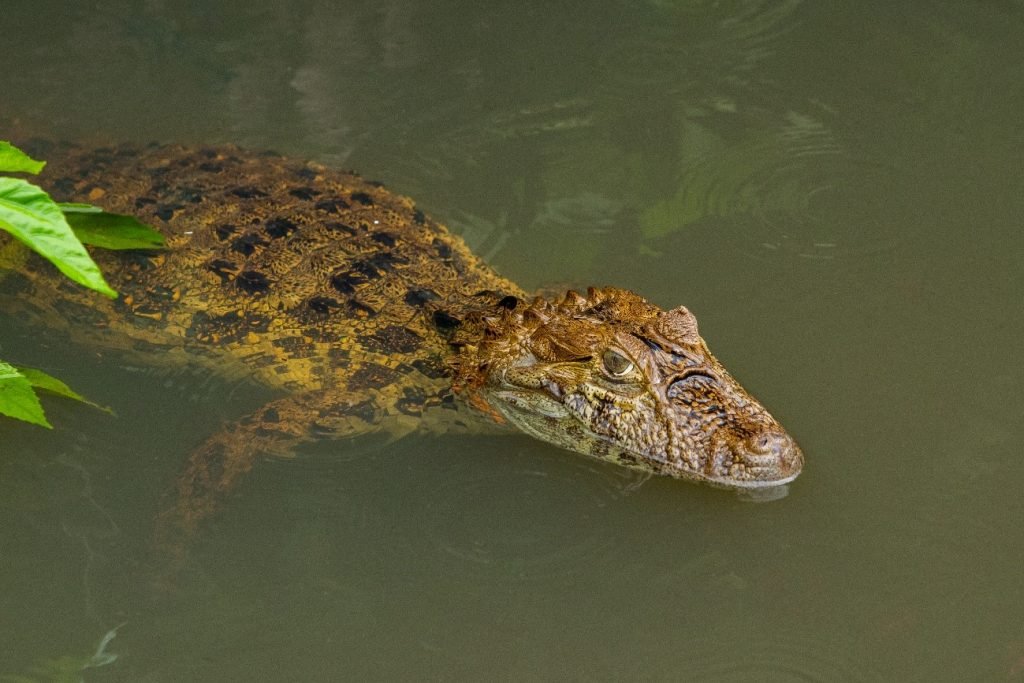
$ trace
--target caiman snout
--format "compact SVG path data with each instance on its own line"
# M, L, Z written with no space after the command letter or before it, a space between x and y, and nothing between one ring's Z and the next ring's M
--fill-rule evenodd
M766 485L785 483L795 478L801 471L803 464L803 454L793 439L779 428L767 428L747 439L747 451L741 455L743 460L756 479Z

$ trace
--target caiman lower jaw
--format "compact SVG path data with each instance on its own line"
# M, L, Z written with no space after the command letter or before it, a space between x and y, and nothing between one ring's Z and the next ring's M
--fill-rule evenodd
M799 472L786 477L778 478L768 478L760 479L756 478L748 479L720 478L710 478L706 480L708 484L717 488L734 489L766 489L785 485L795 480L799 476Z
M509 409L532 413L553 418L564 418L568 416L569 412L560 402L547 396L542 392L523 390L499 390L492 393L493 397L502 405ZM507 409L499 408L507 416Z

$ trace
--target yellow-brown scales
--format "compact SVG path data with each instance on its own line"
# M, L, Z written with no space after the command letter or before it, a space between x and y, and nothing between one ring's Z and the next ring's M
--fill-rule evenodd
M180 489L175 525L188 529L211 510L218 492L229 488L260 452L287 454L302 440L347 436L381 428L407 432L461 406L571 450L651 472L734 487L764 487L791 481L801 470L803 454L776 421L726 373L698 335L694 317L682 307L666 312L627 291L609 288L527 303L525 292L480 261L461 240L420 212L412 201L353 175L316 164L224 147L193 149L175 145L97 149L50 149L42 183L61 200L97 202L110 211L134 215L165 233L165 251L92 252L120 298L112 302L56 277L39 260L6 280L4 306L13 306L86 342L148 355L155 363L201 364L225 373L249 375L287 394L227 426L192 453Z

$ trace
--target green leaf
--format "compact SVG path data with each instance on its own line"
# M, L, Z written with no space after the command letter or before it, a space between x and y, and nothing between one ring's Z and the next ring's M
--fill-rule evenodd
M38 398L33 390L31 382L12 366L0 360L0 414L25 421L48 428L52 428L46 419L41 405Z
M58 205L65 214L74 212L89 213L101 213L104 211L100 207L86 203L66 202L58 202Z
M33 387L84 403L112 415L113 411L109 407L105 407L90 401L71 389L62 381L38 369L19 366L13 366Z
M24 172L34 174L38 174L43 168L46 162L35 160L7 141L0 140L0 172Z
M84 243L107 249L158 249L164 247L164 237L158 232L131 216L109 213L98 207L86 204L72 204L60 203L60 208L65 214L65 218L80 241Z
M42 189L23 180L12 178L0 178L0 228L9 232L31 248L55 264L60 271L73 280L114 299L118 295L105 281L97 266L69 226L60 207Z

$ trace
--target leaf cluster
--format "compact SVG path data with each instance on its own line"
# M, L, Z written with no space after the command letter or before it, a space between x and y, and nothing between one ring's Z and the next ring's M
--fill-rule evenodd
M150 249L163 247L163 237L151 228L128 216L108 213L90 204L58 203L42 188L22 178L0 176L0 228L55 265L67 278L114 299L119 295L109 285L83 244L109 249ZM0 414L49 427L35 390L42 390L94 405L73 391L62 382L38 370L16 366L0 361ZM34 159L10 143L0 140L0 173L39 174L46 162Z

